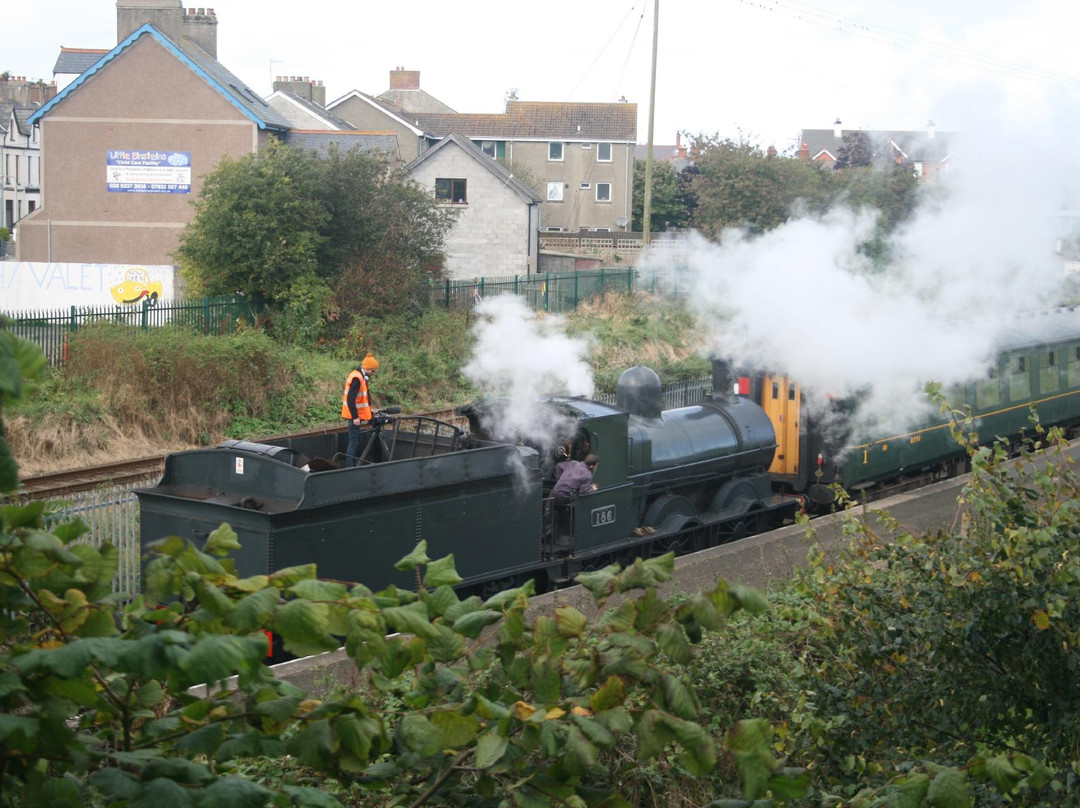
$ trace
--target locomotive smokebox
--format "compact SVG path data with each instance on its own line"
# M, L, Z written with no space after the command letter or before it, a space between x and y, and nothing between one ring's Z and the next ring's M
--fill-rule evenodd
M663 401L661 381L653 369L642 366L636 366L623 372L617 383L616 400L617 406L635 416L654 421L660 421Z

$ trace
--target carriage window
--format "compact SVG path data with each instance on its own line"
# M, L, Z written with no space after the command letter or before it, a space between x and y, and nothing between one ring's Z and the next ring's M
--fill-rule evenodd
M796 398L796 394L795 385L790 385L788 389L788 399L793 402Z
M1067 383L1069 387L1074 389L1080 386L1080 346L1072 346L1066 353L1066 367Z
M1031 379L1026 355L1015 355L1009 359L1008 385L1010 402L1023 401L1031 398Z
M1039 386L1039 393L1046 393L1056 392L1060 386L1059 375L1059 370L1057 362L1057 353L1053 350L1040 353Z
M772 382L772 398L776 401L779 397L779 386L777 382Z
M1000 384L998 370L996 366L989 368L985 379L981 380L976 383L976 405L980 410L985 408L997 406L1000 402Z

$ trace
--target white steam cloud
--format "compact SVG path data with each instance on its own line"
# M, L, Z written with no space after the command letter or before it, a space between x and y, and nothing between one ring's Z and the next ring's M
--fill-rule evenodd
M1059 212L1080 202L1080 179L1075 152L1049 135L1077 131L1061 119L1036 130L1022 130L983 111L989 108L985 94L977 94L979 114L964 116L950 148L952 171L936 180L948 192L942 197L928 193L916 216L892 236L890 265L874 267L858 249L875 226L871 214L838 208L822 218L797 218L757 238L736 232L725 233L720 246L692 236L679 263L690 268L692 291L687 297L706 334L705 349L747 368L786 372L802 384L813 405L860 391L867 397L855 427L902 429L926 414L927 403L923 389L927 380L949 385L980 377L996 354L998 342L1016 313L1058 306L1063 299L1063 261L1054 251Z
M545 394L592 397L594 390L592 371L587 359L589 344L588 339L570 337L565 332L562 317L537 315L518 296L502 295L483 300L476 307L478 319L473 328L475 342L472 358L464 369L465 376L484 394L499 400L493 413L497 422L484 425L496 440L523 441L542 448L551 448L571 434L574 425L566 419L560 419L551 408L539 406L538 399Z

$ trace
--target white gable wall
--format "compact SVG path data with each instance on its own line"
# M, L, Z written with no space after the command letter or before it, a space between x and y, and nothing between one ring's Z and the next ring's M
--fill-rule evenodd
M457 222L448 235L446 246L448 276L454 279L522 275L536 271L536 234L539 222L529 220L530 206L495 174L486 169L454 143L450 142L415 167L410 174L413 179L434 195L436 178L467 179L467 204L446 206L458 212ZM530 242L534 246L530 256Z

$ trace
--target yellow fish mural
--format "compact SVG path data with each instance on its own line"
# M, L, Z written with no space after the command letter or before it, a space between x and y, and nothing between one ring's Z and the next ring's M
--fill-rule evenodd
M159 281L152 281L147 271L139 266L126 271L125 281L109 289L113 298L119 305L132 305L141 303L143 299L148 298L152 304L156 302L163 292L163 284Z

